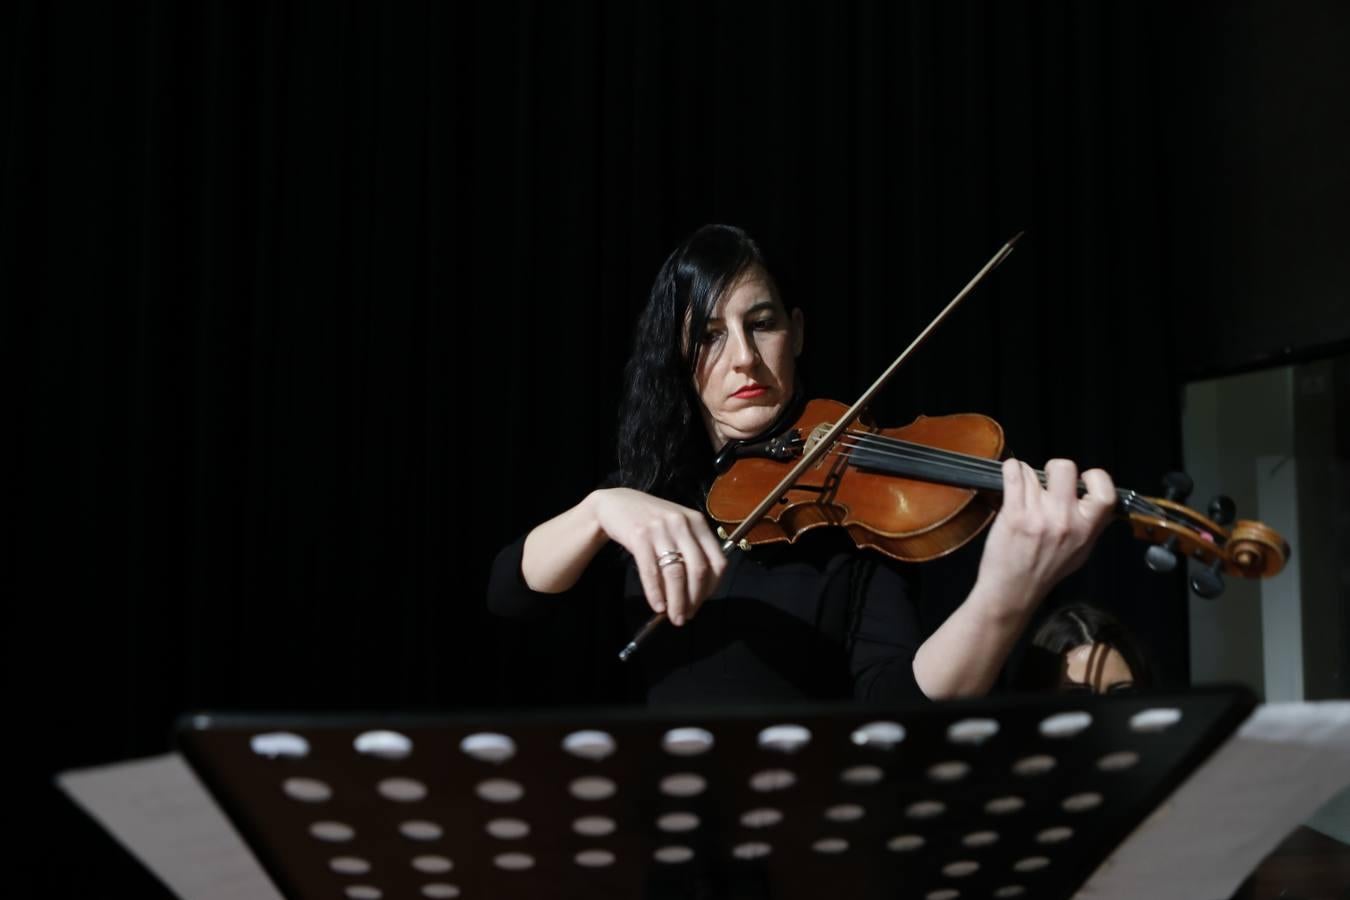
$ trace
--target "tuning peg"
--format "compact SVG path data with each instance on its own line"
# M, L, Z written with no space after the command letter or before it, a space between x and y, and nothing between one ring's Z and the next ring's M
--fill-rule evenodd
M1163 483L1165 490L1165 499L1179 503L1184 503L1192 491L1194 486L1192 478L1184 472L1174 471L1164 476Z
M1224 588L1224 581L1221 574L1223 559L1216 559L1210 567L1201 570L1192 575L1190 582L1191 587L1198 596L1207 599L1212 599L1221 594Z
M1169 537L1164 544L1150 546L1146 552L1146 564L1150 570L1160 573L1165 573L1173 571L1179 562L1176 553L1178 546L1178 539L1175 535Z
M1215 522L1220 525L1226 526L1235 520L1236 514L1235 502L1229 497L1221 495L1212 498L1208 508L1209 517Z

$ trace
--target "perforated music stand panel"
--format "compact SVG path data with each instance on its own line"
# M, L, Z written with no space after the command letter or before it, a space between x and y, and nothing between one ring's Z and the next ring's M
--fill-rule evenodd
M409 715L286 715L198 714L180 720L180 747L286 895L297 898L614 898L619 897L898 898L1068 898L1123 838L1247 717L1255 701L1248 690L1236 687L1132 697L1033 696L880 708L850 705L668 711L635 709Z

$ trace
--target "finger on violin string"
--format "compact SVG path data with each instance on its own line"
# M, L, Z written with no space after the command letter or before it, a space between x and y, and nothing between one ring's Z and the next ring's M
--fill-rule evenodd
M1036 471L1029 463L1019 461L1022 474L1022 483L1025 489L1024 498L1029 508L1038 510L1042 508L1047 495Z
M1024 479L1023 466L1021 462L1015 458L1010 457L1002 462L1003 490L1003 509L1010 512L1022 509L1026 503L1026 488L1023 483Z
M1055 458L1046 462L1045 467L1046 477L1046 489L1055 500L1066 505L1076 502L1078 498L1077 490L1078 478L1077 466L1072 460Z
M1103 527L1115 508L1117 500L1114 482L1110 475L1102 469L1091 469L1082 473L1082 480L1087 490L1086 494L1080 501L1080 507L1090 518L1100 518Z

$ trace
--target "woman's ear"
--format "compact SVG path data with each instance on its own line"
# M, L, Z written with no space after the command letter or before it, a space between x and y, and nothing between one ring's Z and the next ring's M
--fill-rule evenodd
M801 354L804 344L804 316L800 308L794 308L791 313L792 337L793 351L794 357Z

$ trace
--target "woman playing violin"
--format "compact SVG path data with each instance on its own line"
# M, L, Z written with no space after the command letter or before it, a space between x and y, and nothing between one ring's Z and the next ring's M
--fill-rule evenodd
M716 701L746 702L838 698L884 700L970 696L987 692L1037 606L1055 584L1080 565L1111 516L1117 493L1107 472L1082 472L1083 497L1073 461L1048 461L1044 487L1028 464L1010 458L1002 466L1004 501L990 528L974 585L961 605L930 636L919 633L915 569L853 546L838 528L810 531L791 544L767 545L727 558L701 508L714 475L713 456L730 441L762 437L787 418L799 396L796 361L804 346L805 324L800 309L787 309L756 244L739 228L712 224L696 231L670 254L658 273L637 328L620 415L617 471L604 486L502 550L493 565L488 605L502 615L524 614L554 606L607 546L623 548L626 574L625 611L635 627L656 611L675 625L654 636L638 656L647 678L649 702Z

